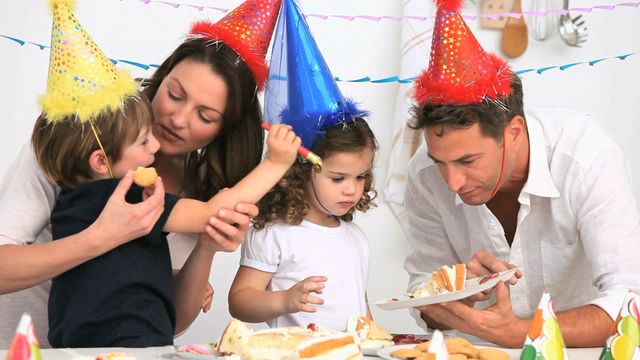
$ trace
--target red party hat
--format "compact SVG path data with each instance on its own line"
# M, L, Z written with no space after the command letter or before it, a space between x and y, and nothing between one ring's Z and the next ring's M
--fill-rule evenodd
M262 90L268 75L268 68L264 61L276 22L281 0L246 0L221 19L215 23L204 21L197 22L192 26L190 34L200 36L205 39L222 42L236 51L252 72L259 89Z
M511 91L510 84L513 74L506 62L494 54L485 52L460 15L459 10L462 4L462 0L437 0L438 9L436 15L432 39L429 67L415 81L415 91L414 98L420 106L427 104L441 105L448 104L459 105L482 102L485 97L495 99L510 95Z

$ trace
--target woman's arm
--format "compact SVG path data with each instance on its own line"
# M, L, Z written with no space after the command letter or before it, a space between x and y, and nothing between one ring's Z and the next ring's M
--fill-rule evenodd
M150 231L162 212L164 201L164 190L161 184L155 191L153 195L140 204L130 204L125 201L125 195L132 183L132 172L130 171L120 182L100 216L90 227L79 233L56 241L26 246L21 246L34 240L12 238L10 234L1 235L4 245L0 245L0 293L13 292L33 286L50 279L90 259L100 255L130 240L146 234ZM46 211L41 207L32 223L27 217L23 222L14 225L24 229L34 228L34 224L41 223L50 216L50 208ZM5 202L6 196L0 202L0 215L7 211L8 205L14 213L26 212L30 209L21 207L12 197L11 205ZM4 194L20 195L15 192L20 186L13 181ZM33 203L39 199L29 199L29 193L21 195ZM32 174L37 173L31 168ZM2 222L7 219L2 216Z
M210 287L208 283L213 257L217 251L234 252L244 240L249 228L250 219L258 214L258 208L254 204L240 203L234 210L224 209L218 211L217 217L210 217L209 224L205 227L206 232L200 235L195 247L188 258L177 272L174 278L174 290L176 305L176 334L179 334L188 328L198 315L201 309L206 312L205 306L210 306L210 300L202 303L206 293Z

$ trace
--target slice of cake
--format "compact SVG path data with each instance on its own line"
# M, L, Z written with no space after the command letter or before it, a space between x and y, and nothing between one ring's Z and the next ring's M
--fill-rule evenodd
M222 334L217 347L218 352L223 355L245 360L286 360L309 359L358 359L362 356L357 339L348 334L327 330L311 324L307 327L284 327L254 331L241 321L233 318Z
M329 335L313 338L300 343L297 345L294 359L305 359L309 360L314 359L336 359L353 360L362 358L362 353L357 339L354 335L342 333L335 333Z
M232 319L223 332L216 348L217 351L223 354L241 354L243 350L247 347L249 337L253 334L253 330L247 327L245 323L236 319Z
M394 345L393 338L389 333L372 320L366 317L358 315L351 315L348 321L346 332L354 335L360 339L360 346L364 349L379 349L388 346Z
M466 264L456 264L452 266L443 265L433 272L431 277L426 286L418 290L411 294L414 297L421 297L442 294L465 289L466 273Z

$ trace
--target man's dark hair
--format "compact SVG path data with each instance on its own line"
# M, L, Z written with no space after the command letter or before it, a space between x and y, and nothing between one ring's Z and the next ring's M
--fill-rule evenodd
M512 93L507 97L503 97L497 100L487 99L479 103L460 105L451 104L437 105L429 103L419 106L415 106L411 109L412 117L408 124L410 128L418 130L434 126L442 126L441 134L448 128L458 129L467 128L476 123L480 125L481 132L484 136L488 136L500 141L505 127L510 120L517 115L525 117L523 109L523 94L522 83L519 77L514 74L511 83Z

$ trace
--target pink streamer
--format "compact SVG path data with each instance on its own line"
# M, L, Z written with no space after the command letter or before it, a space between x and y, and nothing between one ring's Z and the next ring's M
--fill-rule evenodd
M615 4L601 4L590 7L572 8L568 10L558 9L551 9L544 11L524 11L520 13L514 13L510 12L497 14L480 14L476 15L468 14L462 14L463 18L474 21L477 17L494 19L505 16L515 18L520 18L527 15L541 17L550 14L565 14L568 12L576 12L591 13L594 9L611 11L619 7L627 7L640 8L640 1L635 2L626 2ZM382 20L386 20L398 22L402 20L424 21L435 18L432 16L410 16L370 15L344 15L336 14L332 15L320 14L304 14L308 18L315 18L325 20L332 18L350 21L358 20L365 20L377 22ZM205 8L225 13L231 10L230 9L190 4L183 4L170 2L162 0L137 0L146 5L152 2L158 2L169 6L173 8L178 8L181 6L190 7L202 12Z

